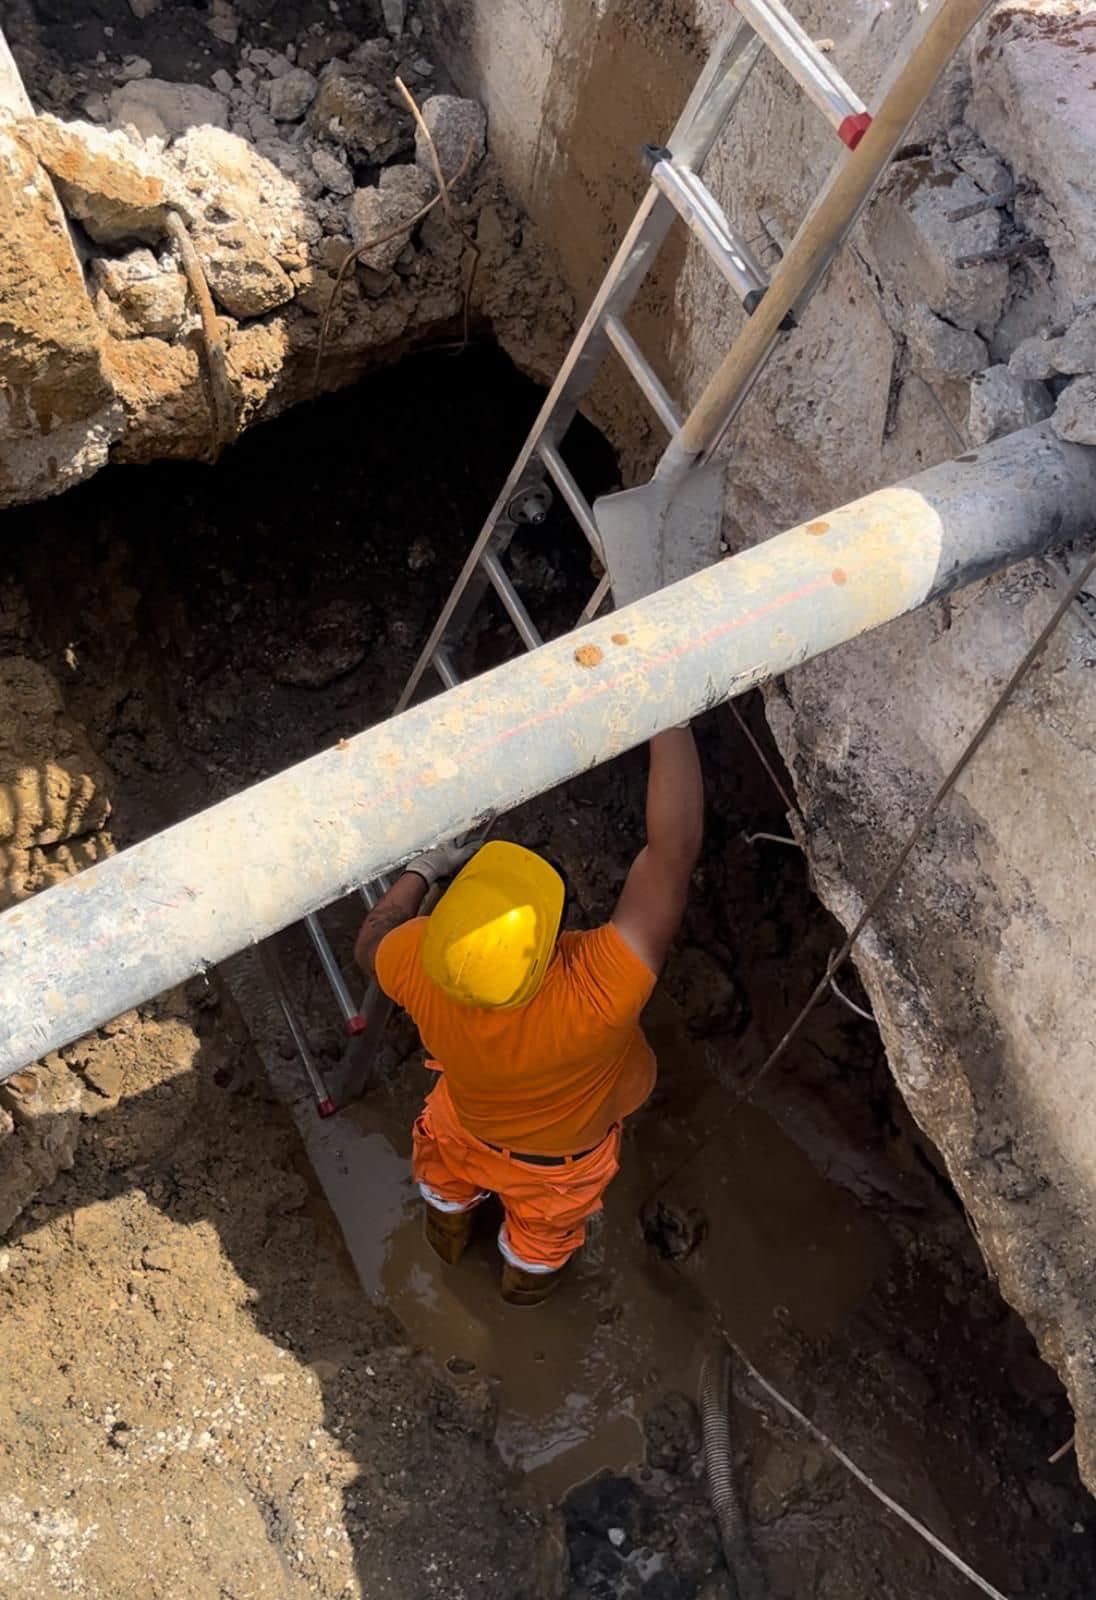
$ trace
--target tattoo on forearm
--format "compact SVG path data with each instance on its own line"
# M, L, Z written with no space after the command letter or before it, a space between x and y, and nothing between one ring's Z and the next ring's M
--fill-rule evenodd
M382 905L370 910L364 922L356 953L359 964L368 977L373 977L376 952L384 937L392 930L410 919L411 912L396 905Z
M409 920L411 913L405 909L395 906L378 906L368 913L365 922L367 933L371 941L379 942L381 938L396 927Z

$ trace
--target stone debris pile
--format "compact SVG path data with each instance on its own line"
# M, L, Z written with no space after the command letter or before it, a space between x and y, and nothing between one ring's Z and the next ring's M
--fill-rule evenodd
M0 506L64 489L110 459L203 455L210 447L201 317L167 222L174 212L183 222L210 293L226 353L227 380L236 431L311 393L320 323L327 321L321 389L352 381L399 343L452 325L463 313L465 244L439 211L418 227L413 219L437 192L431 152L396 81L402 79L431 131L446 177L463 176L452 197L483 256L475 308L504 340L513 325L524 343L550 343L546 370L566 338L569 296L549 295L543 330L529 338L550 272L487 159L486 115L478 103L436 89L438 75L404 6L385 13L394 37L356 38L344 30L314 31L280 51L243 44L234 73L218 65L205 82L174 82L155 75L148 60L130 53L83 95L58 97L78 118L0 110L0 186L23 194L11 212L22 241L0 268L0 321L14 301L13 336L0 346L0 378L22 399L1 426ZM27 274L52 257L57 267L48 294L27 295ZM239 26L230 5L212 8L207 27L221 40ZM71 422L67 438L54 428L48 446L27 418L43 414ZM384 234L375 250L365 250L331 302L338 272L352 250ZM64 409L52 376L67 366L69 383ZM151 16L156 6L143 0L134 16Z

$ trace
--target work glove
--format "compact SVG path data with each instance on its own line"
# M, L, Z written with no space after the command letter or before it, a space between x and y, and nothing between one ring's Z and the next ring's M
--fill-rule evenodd
M421 876L429 889L440 880L452 877L469 861L482 845L486 829L481 825L460 835L456 839L436 846L408 862L404 870Z

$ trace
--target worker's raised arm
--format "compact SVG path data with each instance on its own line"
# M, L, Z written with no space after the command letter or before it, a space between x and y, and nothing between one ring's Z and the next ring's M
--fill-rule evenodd
M659 973L684 914L690 880L699 853L703 830L703 790L699 759L691 730L678 728L661 733L651 740L646 807L647 843L633 862L611 920L632 950L655 974Z
M437 846L409 862L401 875L366 916L356 940L354 954L357 965L367 978L373 978L377 949L387 933L417 915L428 890L440 880L452 875L479 849L480 839L463 836L459 840Z
M429 886L417 872L405 871L367 914L357 936L354 951L355 962L367 978L373 978L376 953L381 942L390 931L417 915Z

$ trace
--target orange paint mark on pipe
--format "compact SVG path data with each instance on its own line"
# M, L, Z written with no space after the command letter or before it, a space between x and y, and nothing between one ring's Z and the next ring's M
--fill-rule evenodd
M829 523L823 520L818 521L814 521L806 525L805 532L811 535L821 535L829 531Z
M579 666L589 669L593 668L600 664L603 659L603 653L599 646L589 644L578 647L574 653L574 659Z
M840 568L835 568L831 574L833 583L839 586L845 585L847 581L847 575L844 570Z

